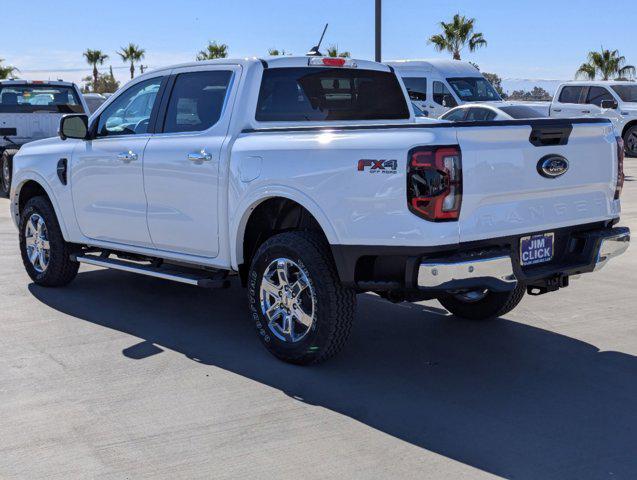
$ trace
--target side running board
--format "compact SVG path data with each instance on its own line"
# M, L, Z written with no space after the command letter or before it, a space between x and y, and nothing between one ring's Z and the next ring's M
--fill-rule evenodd
M73 254L70 259L84 264L124 271L173 281L201 287L214 289L219 288L228 288L230 284L225 271L213 272L198 271L181 269L176 266L160 266L146 265L134 262L117 259L113 259L106 256L102 256L81 254Z

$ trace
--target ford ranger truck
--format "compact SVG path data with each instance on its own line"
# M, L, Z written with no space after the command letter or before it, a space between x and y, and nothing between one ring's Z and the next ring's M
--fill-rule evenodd
M58 81L47 81L3 80L0 84L0 197L8 197L12 180L12 168L13 158L22 145L31 141L57 136L60 120L63 115L70 113L85 113L89 111L78 87L73 83Z
M415 121L405 88L391 67L370 61L317 57L282 57L273 59L224 59L163 68L134 79L91 116L69 115L61 120L60 137L26 144L15 158L11 205L24 266L36 285L63 287L76 277L80 264L122 270L208 288L224 288L235 275L247 289L251 320L264 346L279 359L301 365L324 361L339 351L351 332L357 293L374 292L393 302L436 299L455 316L478 321L504 315L518 304L525 293L544 294L568 286L570 277L595 271L629 247L629 229L617 226L623 180L623 149L608 119L553 119L463 123Z

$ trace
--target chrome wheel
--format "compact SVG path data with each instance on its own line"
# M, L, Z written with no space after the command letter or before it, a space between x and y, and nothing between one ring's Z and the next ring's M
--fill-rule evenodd
M460 292L455 293L454 297L458 300L467 303L471 303L480 301L484 299L488 294L488 290L474 290L470 291L466 291Z
M263 275L260 287L260 301L262 312L268 323L269 330L278 338L286 342L294 343L300 341L310 332L315 320L315 295L306 273L297 263L285 258L277 258L268 265Z
M47 228L43 218L38 213L33 213L27 222L25 228L25 241L27 254L29 261L35 270L39 273L45 272L49 264L50 256L50 246Z

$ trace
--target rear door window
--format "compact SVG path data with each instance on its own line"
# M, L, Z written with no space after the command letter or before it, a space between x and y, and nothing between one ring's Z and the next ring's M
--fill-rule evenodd
M317 67L297 67L293 68L273 68L264 70L255 118L261 122L284 121L316 121L383 120L406 119L410 117L410 111L402 89L395 74L384 71Z
M495 119L497 115L494 111L484 108L470 108L465 121L490 121Z
M586 104L592 104L601 107L602 100L614 100L614 98L610 92L606 88L594 86L589 88L586 100Z
M451 121L460 121L464 120L465 117L468 109L460 108L456 110L454 110L445 114L441 117L441 119Z
M560 103L575 104L581 103L581 98L585 87L581 86L567 86L562 89L558 102L559 101Z
M172 91L165 118L163 132L168 133L200 131L206 130L218 122L221 116L233 71L217 70L183 73L177 76Z
M402 79L404 83L408 93L411 100L418 101L425 101L427 98L427 78L415 77L403 77Z

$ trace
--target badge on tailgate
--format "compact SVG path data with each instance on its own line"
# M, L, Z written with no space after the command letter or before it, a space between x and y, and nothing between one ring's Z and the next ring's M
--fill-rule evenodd
M520 240L520 261L522 266L527 266L547 262L552 260L554 251L554 232L523 237Z

